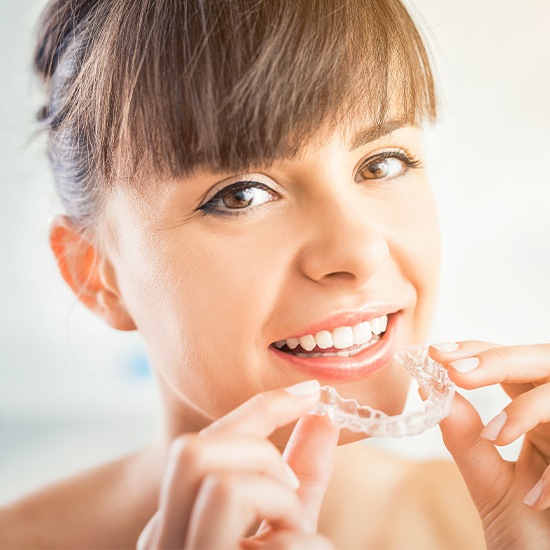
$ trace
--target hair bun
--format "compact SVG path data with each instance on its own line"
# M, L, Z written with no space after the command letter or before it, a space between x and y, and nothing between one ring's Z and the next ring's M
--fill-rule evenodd
M67 48L70 38L78 27L100 0L51 0L44 10L39 23L38 38L34 55L34 69L44 80L48 81L56 71L60 59Z

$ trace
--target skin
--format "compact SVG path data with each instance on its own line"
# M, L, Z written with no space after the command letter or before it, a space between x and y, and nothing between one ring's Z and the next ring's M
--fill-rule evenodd
M461 388L472 389L499 383L512 400L505 410L504 422L490 422L484 427L478 414L469 402L460 395L455 399L452 414L441 423L445 444L453 456L464 478L482 521L488 548L540 548L548 546L550 539L550 487L550 429L547 423L550 418L549 396L550 392L550 346L546 344L522 346L501 346L487 342L467 341L456 343L456 350L444 353L434 347L430 348L430 354L447 366L451 379ZM517 462L507 462L501 458L495 446L508 444L522 435L526 435ZM476 358L477 367L464 373L457 370L462 364L457 361Z
M350 532L366 547L415 547L414 528L430 517L418 535L419 547L479 547L482 524L488 547L539 547L550 540L547 493L529 508L522 502L526 492L539 480L549 462L546 406L550 365L548 345L519 349L472 342L460 342L451 353L431 348L432 356L446 366L457 385L468 388L501 382L514 400L507 410L509 419L496 442L500 444L528 432L518 465L502 462L493 443L480 436L483 426L472 405L458 395L450 416L441 424L445 442L453 455L471 495L471 501L452 466L431 465L429 470L376 456L353 444L336 450L336 444L349 442L358 436L339 432L325 418L306 415L320 394L315 383L285 391L279 388L304 382L308 377L274 357L269 345L329 316L374 302L398 304L401 313L394 351L424 340L434 304L439 260L438 231L430 188L423 168L411 168L375 182L355 180L362 161L382 150L402 149L421 159L419 130L405 127L350 151L353 133L347 128L316 135L295 158L276 161L252 177L270 187L277 199L258 193L260 204L238 217L203 215L195 210L220 188L244 177L198 170L185 182L156 182L140 193L117 186L109 196L95 240L86 239L66 218L59 217L51 228L51 242L63 275L83 303L120 331L139 329L147 344L166 410L163 435L143 452L30 498L0 514L0 534L8 524L11 538L0 540L2 547L73 547L76 541L87 547L132 546L141 531L140 548L244 547L249 548L330 548L330 542L315 531L320 516L322 529L338 547L349 547ZM335 385L339 392L392 413L402 410L408 380L401 370L390 365L367 378ZM351 511L376 502L368 517L379 514L372 524L359 517L354 524L330 511L344 500ZM450 364L457 359L479 357L479 368L461 374ZM104 515L116 502L132 503L126 516ZM453 502L453 516L462 518L443 529L447 498ZM66 509L62 524L58 514L48 514L45 510Z
M420 133L412 128L403 128L384 138L349 151L354 132L317 135L297 158L276 162L260 174L244 175L270 186L279 196L235 217L203 215L195 209L219 189L242 178L201 171L185 182L161 182L141 194L118 186L107 203L101 247L113 268L112 286L121 297L121 306L145 339L166 402L168 438L200 429L260 391L300 382L307 377L276 358L269 349L271 343L293 335L316 322L343 311L354 311L369 303L394 303L402 312L395 351L425 338L435 299L439 259L438 231L431 192L422 167L405 171L401 161L395 161L403 173L386 181L354 182L359 165L379 150L404 149L416 158L421 156ZM401 411L408 380L400 368L393 366L366 379L337 385L338 391L391 413ZM273 438L280 447L288 438L288 431Z

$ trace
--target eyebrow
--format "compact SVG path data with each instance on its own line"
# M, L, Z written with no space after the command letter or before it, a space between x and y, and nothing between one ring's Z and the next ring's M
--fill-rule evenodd
M406 126L407 124L403 119L397 118L395 119L391 119L370 127L362 129L353 135L349 149L350 152L371 142L378 140L394 131Z

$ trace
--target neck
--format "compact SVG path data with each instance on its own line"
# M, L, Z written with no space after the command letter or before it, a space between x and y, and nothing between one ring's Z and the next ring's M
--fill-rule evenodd
M157 381L160 393L160 400L162 404L162 430L159 440L161 445L167 450L171 443L178 437L187 433L197 433L211 423L213 419L208 418L206 414L201 411L186 400L185 397L178 393L159 376Z

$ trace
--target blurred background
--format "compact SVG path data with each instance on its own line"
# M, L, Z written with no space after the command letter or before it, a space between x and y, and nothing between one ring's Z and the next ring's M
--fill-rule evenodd
M416 0L407 3L425 35L434 58L441 99L441 119L437 126L426 131L426 158L440 212L444 249L440 300L430 341L451 341L473 338L506 344L550 342L550 136L550 46L547 24L550 19L550 3L544 0ZM142 343L136 333L115 333L77 303L60 278L47 245L47 220L59 210L45 156L43 138L35 136L34 115L42 99L30 69L34 26L45 0L1 0L0 7L0 245L2 264L0 279L0 505L35 487L137 448L152 438L159 420L159 408ZM385 446L416 460L445 455L436 427L418 437L395 441L371 441L366 444ZM499 412L506 401L497 390L468 392L486 421ZM508 457L515 456L517 445L502 451Z

